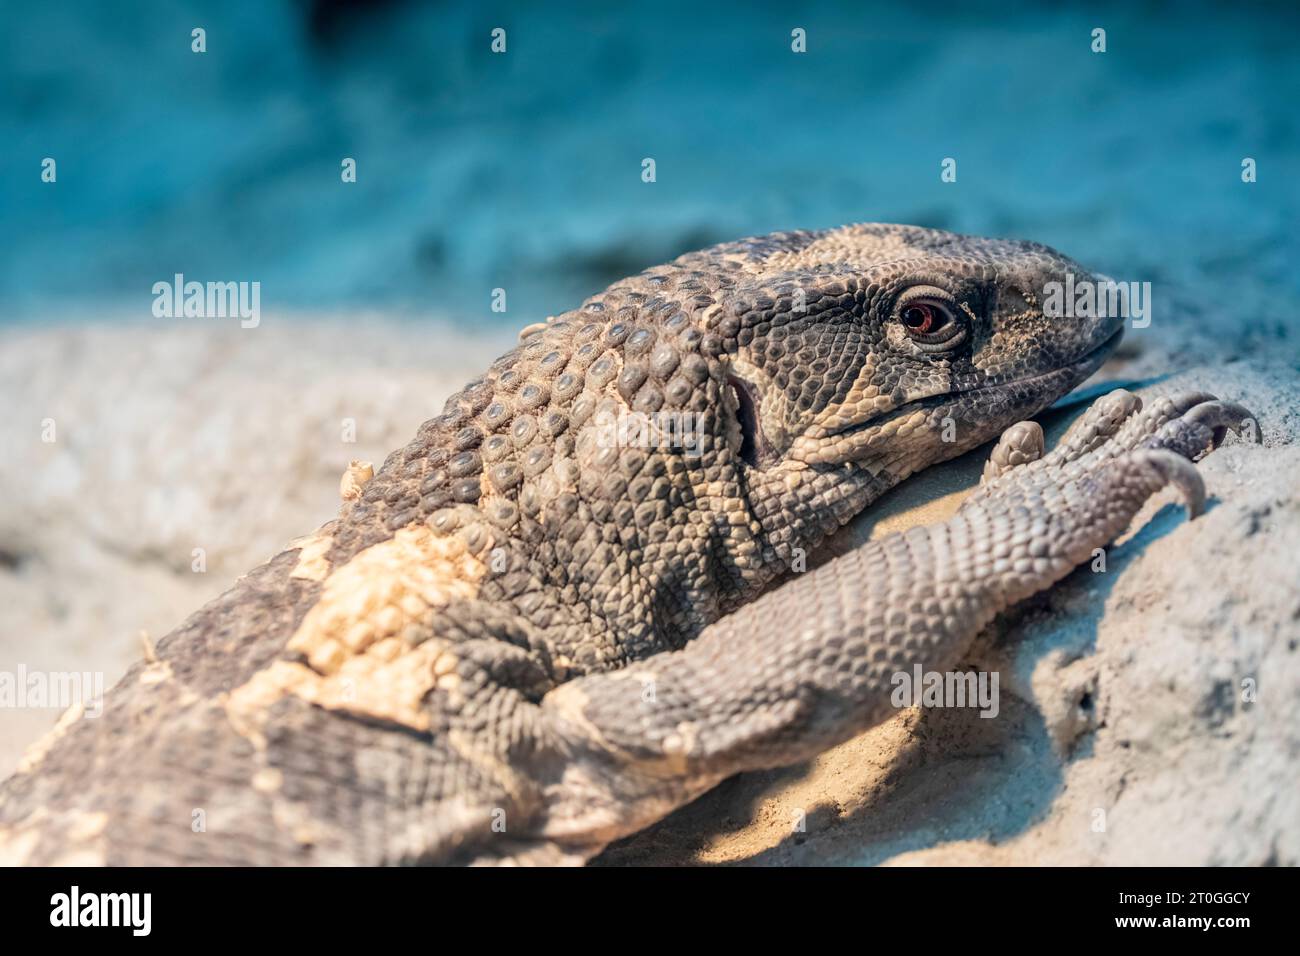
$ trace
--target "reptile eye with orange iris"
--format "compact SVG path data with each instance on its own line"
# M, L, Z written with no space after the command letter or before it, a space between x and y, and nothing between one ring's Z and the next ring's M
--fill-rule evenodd
M956 300L945 290L932 286L918 286L906 291L898 300L893 313L895 319L916 348L928 353L946 352L960 347L966 338Z
M934 306L924 303L915 303L909 305L902 310L900 317L907 330L920 334L929 334L941 327L947 320L947 316Z

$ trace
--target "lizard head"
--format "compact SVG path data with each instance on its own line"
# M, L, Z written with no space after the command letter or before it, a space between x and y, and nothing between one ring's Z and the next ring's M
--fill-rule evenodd
M736 314L720 323L734 329L736 346L725 359L736 417L731 441L750 470L794 471L849 466L890 484L923 467L954 456L996 437L1004 428L1040 411L1094 372L1120 339L1123 317L1067 318L1044 313L1052 283L1079 285L1094 278L1087 270L1045 246L1026 242L985 239L911 227L866 225L797 236L764 252L756 291L735 292Z
M859 225L819 232L783 233L714 246L616 283L570 312L524 329L520 343L465 389L371 480L355 511L374 510L390 528L424 517L437 532L472 534L471 551L488 538L515 546L539 580L553 574L566 590L548 615L585 600L584 621L605 620L622 648L699 631L735 598L773 579L797 548L811 548L908 474L973 448L1048 405L1094 371L1118 338L1119 319L1053 319L1042 310L1048 283L1090 277L1086 271L1046 247L901 226ZM483 579L480 596L504 601L527 581L504 572Z

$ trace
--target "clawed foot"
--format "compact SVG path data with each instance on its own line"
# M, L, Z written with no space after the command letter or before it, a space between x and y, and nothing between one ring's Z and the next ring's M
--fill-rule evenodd
M1070 465L1096 465L1140 449L1165 449L1195 461L1221 444L1229 431L1250 442L1261 441L1257 420L1245 407L1200 391L1158 397L1145 406L1141 398L1124 389L1117 389L1099 398L1069 429L1051 452L1045 454L1041 427L1032 421L1020 422L1005 430L984 468L984 483L995 481L1022 465L1030 465L1033 471L1060 468L1077 473Z
M1100 398L1067 433L1060 446L1048 457L1060 464L1078 461L1095 452L1102 461L1141 448L1164 448L1189 458L1199 458L1221 444L1228 429L1248 440L1259 441L1259 428L1250 412L1236 403L1222 401L1205 392L1188 392L1153 398L1148 405L1127 390L1119 389Z
M1042 430L1035 422L1020 422L1005 431L989 457L980 489L969 499L973 505L995 496L1031 493L1041 496L1048 488L1071 489L1065 498L1077 499L1081 491L1110 495L1140 487L1172 484L1179 489L1193 518L1204 510L1205 490L1193 462L1220 445L1229 431L1248 441L1260 442L1259 424L1245 407L1199 391L1159 397L1145 405L1139 397L1121 388L1098 399L1067 431L1052 452L1045 453Z

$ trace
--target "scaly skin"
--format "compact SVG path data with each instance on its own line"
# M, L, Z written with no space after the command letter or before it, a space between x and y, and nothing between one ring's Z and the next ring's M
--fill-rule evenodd
M341 516L246 576L170 635L108 695L102 718L64 721L0 790L0 858L23 862L357 863L582 860L740 771L800 761L891 715L889 675L914 665L945 671L996 612L1055 581L1122 529L1149 494L1172 480L1198 505L1200 482L1187 458L1210 447L1245 411L1196 395L1138 415L1132 395L1105 396L1050 456L1027 419L1095 371L1118 338L1119 319L1048 320L1037 306L1045 283L1088 272L1045 247L896 226L866 225L745 240L701 251L617 284L574 311L524 331L520 345L459 393L373 476L353 470ZM828 535L907 475L988 441L1010 426L976 495L948 522L886 538L804 574L801 559ZM689 447L660 440L633 445L610 424L630 415L689 425Z

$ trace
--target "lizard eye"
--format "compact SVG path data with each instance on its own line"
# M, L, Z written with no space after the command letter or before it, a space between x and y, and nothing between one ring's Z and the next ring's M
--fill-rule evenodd
M919 287L909 291L900 298L895 309L895 315L908 337L921 346L954 346L961 343L963 326L957 317L957 305L948 294L937 288Z
M929 303L917 302L907 306L901 311L900 316L904 325L909 331L919 334L926 334L936 331L949 321L949 317L936 306Z

